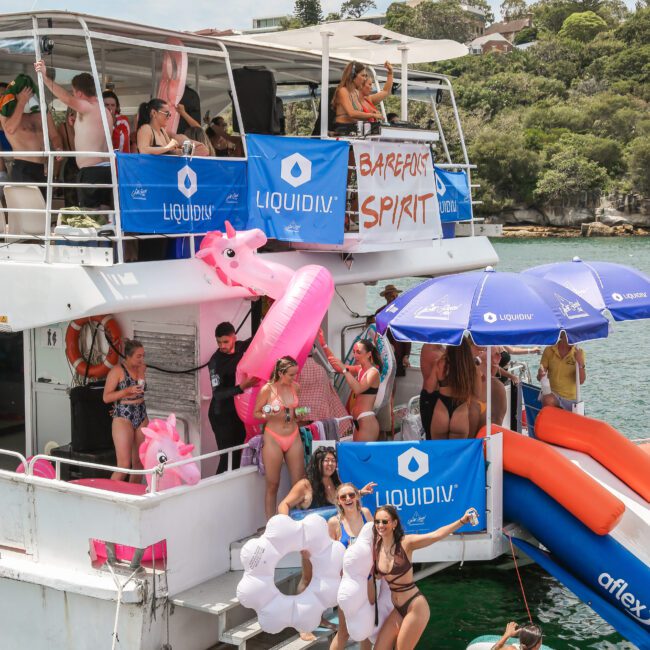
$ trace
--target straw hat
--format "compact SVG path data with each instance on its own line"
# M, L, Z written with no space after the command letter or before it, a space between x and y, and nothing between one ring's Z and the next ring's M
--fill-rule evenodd
M385 298L387 294L399 294L403 292L397 288L393 284L389 284L384 287L384 288L379 294L380 296Z

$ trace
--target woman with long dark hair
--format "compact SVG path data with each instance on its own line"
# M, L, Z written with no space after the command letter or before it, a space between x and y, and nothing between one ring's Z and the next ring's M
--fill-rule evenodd
M126 469L142 469L139 454L139 448L144 439L141 429L149 423L146 408L144 394L146 387L145 377L146 373L144 346L138 340L127 340L124 349L124 361L110 370L107 377L103 394L103 402L114 404L112 415L112 434L116 452L117 466ZM125 480L126 473L114 472L111 477L114 480ZM131 475L130 482L141 482L141 476Z
M280 474L283 461L287 462L292 486L305 476L304 449L300 436L295 411L299 403L299 386L296 381L299 368L296 360L289 356L284 356L277 360L269 381L261 388L256 401L254 413L255 417L264 422L263 445L262 453L266 472L265 512L268 519L276 513Z
M354 428L354 441L371 442L378 440L380 428L374 409L376 397L380 386L380 372L382 368L382 360L376 347L370 339L362 339L353 344L353 352L355 364L350 369L339 360L333 359L334 363L341 367L345 379L355 396L355 401L352 410Z
M428 439L453 439L474 437L478 429L480 411L477 399L479 389L476 363L469 341L465 337L459 346L447 346L432 365L428 376L424 378L420 399L420 411L423 427Z
M202 156L208 155L207 148L202 143L191 140L186 136L168 131L167 126L172 113L168 104L163 99L155 98L141 104L139 108L137 123L138 127L137 134L137 146L139 153L157 155L180 155L183 142L188 141L193 144L193 149L196 154L200 151Z
M112 143L113 149L125 153L130 153L130 148L131 130L128 118L121 114L121 109L119 99L115 93L110 90L105 90L102 95L105 108L111 113L114 122L112 136Z
M490 650L499 650L505 647L511 648L515 650L539 650L542 646L543 635L540 626L531 623L523 626L519 626L514 622L509 622L502 637ZM517 645L507 645L507 641L514 637L518 638L519 642Z
M373 650L391 650L395 647L401 650L414 650L429 620L430 610L426 599L416 586L413 577L412 553L416 550L421 549L441 540L471 521L477 512L472 508L468 509L461 518L432 532L424 534L404 534L397 509L390 504L378 508L374 514L373 567L374 580L384 578L391 592L392 603L395 609L388 615L379 632Z

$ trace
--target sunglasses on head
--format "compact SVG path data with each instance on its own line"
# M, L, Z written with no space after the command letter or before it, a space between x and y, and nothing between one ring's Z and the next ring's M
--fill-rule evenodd
M380 524L384 525L388 525L390 522L390 520L388 519L375 519L374 522L376 525Z

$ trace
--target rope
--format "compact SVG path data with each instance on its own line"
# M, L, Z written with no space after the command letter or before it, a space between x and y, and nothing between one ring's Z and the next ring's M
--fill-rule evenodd
M514 564L516 571L522 595L530 623L532 624L533 622L529 606L527 600L521 576L519 570L516 556L511 536L504 532L503 533L507 538L509 542L513 559Z
M116 650L116 644L119 643L119 639L117 631L118 629L119 615L122 602L122 598L123 590L139 571L140 567L136 568L130 575L124 583L120 585L119 581L116 576L111 565L107 562L105 566L107 566L111 574L117 589L117 605L116 609L114 627L112 635L112 640L113 638L111 649Z

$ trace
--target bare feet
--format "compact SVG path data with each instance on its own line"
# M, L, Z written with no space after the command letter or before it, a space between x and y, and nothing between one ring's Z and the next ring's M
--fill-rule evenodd
M299 636L301 640L306 641L312 641L316 640L316 636L311 632L303 632L299 631Z

